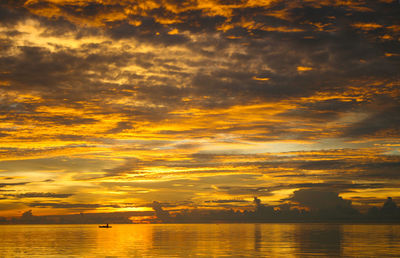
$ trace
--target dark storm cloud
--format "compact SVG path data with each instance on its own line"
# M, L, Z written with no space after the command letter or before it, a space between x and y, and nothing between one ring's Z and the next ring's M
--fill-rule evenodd
M349 208L351 207L351 201L345 200L336 193L331 191L327 191L310 189L302 189L294 192L290 200L298 203L312 209L328 209L340 207Z

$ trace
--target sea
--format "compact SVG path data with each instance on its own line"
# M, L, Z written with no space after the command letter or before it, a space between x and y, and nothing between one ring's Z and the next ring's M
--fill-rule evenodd
M264 223L266 224L146 224L112 225L112 228L100 228L96 225L0 225L0 257L400 257L400 225L392 224L328 224L309 223L286 224Z

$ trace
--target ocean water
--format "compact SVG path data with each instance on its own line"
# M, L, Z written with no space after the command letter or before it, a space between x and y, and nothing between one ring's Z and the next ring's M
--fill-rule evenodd
M372 225L308 224L152 224L112 225L112 228L100 228L96 225L4 225L0 226L0 257L152 257L400 257L400 225Z

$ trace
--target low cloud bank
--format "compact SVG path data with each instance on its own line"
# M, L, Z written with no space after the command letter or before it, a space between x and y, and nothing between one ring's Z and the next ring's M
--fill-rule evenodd
M252 208L233 208L235 207L221 209L227 200L222 200L222 206L212 210L208 208L190 209L185 209L179 210L175 207L171 206L155 201L149 205L154 211L143 211L100 213L84 213L68 215L37 216L33 215L32 210L25 211L20 217L8 219L0 217L0 224L101 224L105 223L114 224L147 223L229 223L276 222L327 222L331 221L342 222L400 222L400 208L390 196L380 207L376 206L371 207L367 212L362 213L353 206L350 200L343 199L338 193L321 189L301 189L294 192L291 197L287 198L284 203L274 206L263 204L258 197L254 197ZM212 202L219 203L217 200Z

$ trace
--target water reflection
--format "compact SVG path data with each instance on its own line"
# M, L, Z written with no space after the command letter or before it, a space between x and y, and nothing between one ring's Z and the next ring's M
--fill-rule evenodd
M66 225L53 227L46 225L30 225L28 226L22 225L16 226L0 226L0 242L2 243L0 249L0 257L7 256L12 256L16 254L22 255L27 254L44 255L69 254L82 255L90 252L92 248L95 248L95 244L92 240L93 236L93 232L88 228Z
M52 225L0 226L0 257L42 255L57 256L102 257L106 256L127 257L200 257L238 256L247 257L275 257L312 256L335 257L342 256L349 257L372 256L376 257L389 256L400 256L400 225L345 225L323 224L197 224L171 225L115 225L110 229L101 229L94 225Z
M262 237L262 233L260 224L255 224L254 227L254 250L258 253L261 249Z
M299 224L295 226L294 233L294 241L296 244L299 253L306 255L320 255L324 256L333 257L341 256L342 229L342 225L322 224Z

